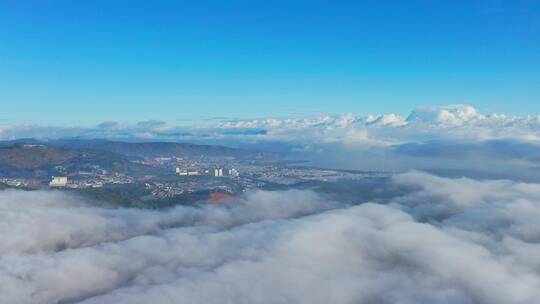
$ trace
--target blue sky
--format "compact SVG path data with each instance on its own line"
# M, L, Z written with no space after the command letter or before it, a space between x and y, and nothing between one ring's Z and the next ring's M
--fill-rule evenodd
M415 107L456 103L471 103L487 113L493 112L522 115L540 113L540 2L536 1L162 1L42 1L0 0L0 124L17 124L90 125L109 120L134 121L153 119L182 123L216 117L238 118L300 116L321 113L394 113L405 115Z

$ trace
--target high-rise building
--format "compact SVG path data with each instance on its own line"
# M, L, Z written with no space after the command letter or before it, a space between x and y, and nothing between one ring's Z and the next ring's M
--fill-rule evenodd
M236 168L231 168L228 172L231 177L235 178L239 177L239 173L238 170L234 169Z
M219 177L223 176L223 170L221 168L218 168L214 169L214 175L215 177Z

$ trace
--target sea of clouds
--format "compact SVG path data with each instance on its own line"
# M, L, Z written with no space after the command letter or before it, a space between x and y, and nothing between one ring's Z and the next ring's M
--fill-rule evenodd
M252 191L219 205L178 206L168 210L153 210L109 208L60 191L26 191L7 190L0 192L0 303L18 304L63 303L316 303L378 303L527 304L540 302L540 184L500 180L449 179L418 172L394 175L389 183L410 189L378 203L361 201L351 204L330 201L313 191L301 190L279 191Z

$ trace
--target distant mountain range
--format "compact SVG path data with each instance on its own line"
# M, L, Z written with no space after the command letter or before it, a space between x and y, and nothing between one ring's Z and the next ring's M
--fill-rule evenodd
M65 169L70 172L91 170L95 166L108 170L116 172L139 175L153 174L160 175L159 171L153 167L132 161L146 157L231 157L240 158L249 157L253 158L270 155L266 152L237 149L222 146L202 145L179 143L155 142L133 143L102 140L91 140L73 139L51 140L24 139L12 141L0 141L0 176L11 177L25 177L43 179L49 178Z
M183 157L181 156L190 157L204 156L211 157L246 157L269 156L273 153L268 152L243 149L239 149L216 145L202 145L186 143L160 142L125 142L96 139L87 140L85 139L68 139L48 140L26 139L20 139L12 141L0 141L0 146L10 146L16 144L37 145L41 144L46 146L67 149L87 149L111 152L127 156L142 157L163 157L172 156Z
M144 173L149 174L157 172L154 168L133 162L129 157L122 155L102 150L66 148L37 144L14 144L8 145L0 146L0 176L9 177L18 177L44 179L48 179L52 175L60 175L64 169L71 172L78 171L91 171L95 166L116 172L127 173Z

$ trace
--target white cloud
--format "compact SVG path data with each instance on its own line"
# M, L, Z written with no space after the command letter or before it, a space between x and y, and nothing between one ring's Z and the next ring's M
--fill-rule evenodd
M367 125L379 125L398 126L402 126L407 124L406 120L399 116L395 114L387 114L383 115L376 115L378 116L371 115L367 116L366 121Z
M256 141L275 141L311 143L326 142L346 142L351 134L365 133L369 141L389 145L397 143L416 142L430 140L470 140L517 139L527 141L540 141L540 116L509 116L502 114L484 115L472 106L459 104L445 106L414 109L407 118L392 114L369 115L365 116L348 113L343 115L326 115L304 118L270 118L227 121L213 125L177 126L160 121L149 120L134 124L111 122L105 122L91 128L76 127L70 128L34 126L4 126L0 136L4 139L35 137L47 137L51 138L77 136L94 138L129 139L201 140Z
M478 113L477 109L470 105L459 104L455 105L452 105L440 107L420 108L413 111L407 118L408 123L417 121L425 123L435 124L462 125L472 121L485 119L485 116Z
M311 191L251 192L222 206L178 207L164 211L129 209L109 209L86 204L76 197L59 192L30 192L0 191L0 235L2 246L0 254L0 293L5 303L204 303L514 303L536 303L540 301L540 230L537 219L540 215L540 184L441 178L422 173L395 175L392 183L410 188L410 192L392 199L386 204L367 203L351 206L326 201Z
M346 134L360 130L368 133L370 138L377 141L390 143L401 142L413 142L429 140L449 139L456 140L482 140L506 138L529 140L538 140L540 133L540 116L532 116L516 117L496 114L486 115L479 113L477 109L470 105L463 105L462 104L437 107L420 108L412 111L406 119L394 114L359 116L351 114L332 116L323 116L307 119L291 119L277 120L273 119L271 124L268 120L252 120L228 122L221 125L222 128L261 128L268 129L268 136L286 140L288 135L294 134L298 130L304 130L305 137L293 136L289 140L309 140L318 141L329 133L333 135L341 134L343 138L347 138Z

